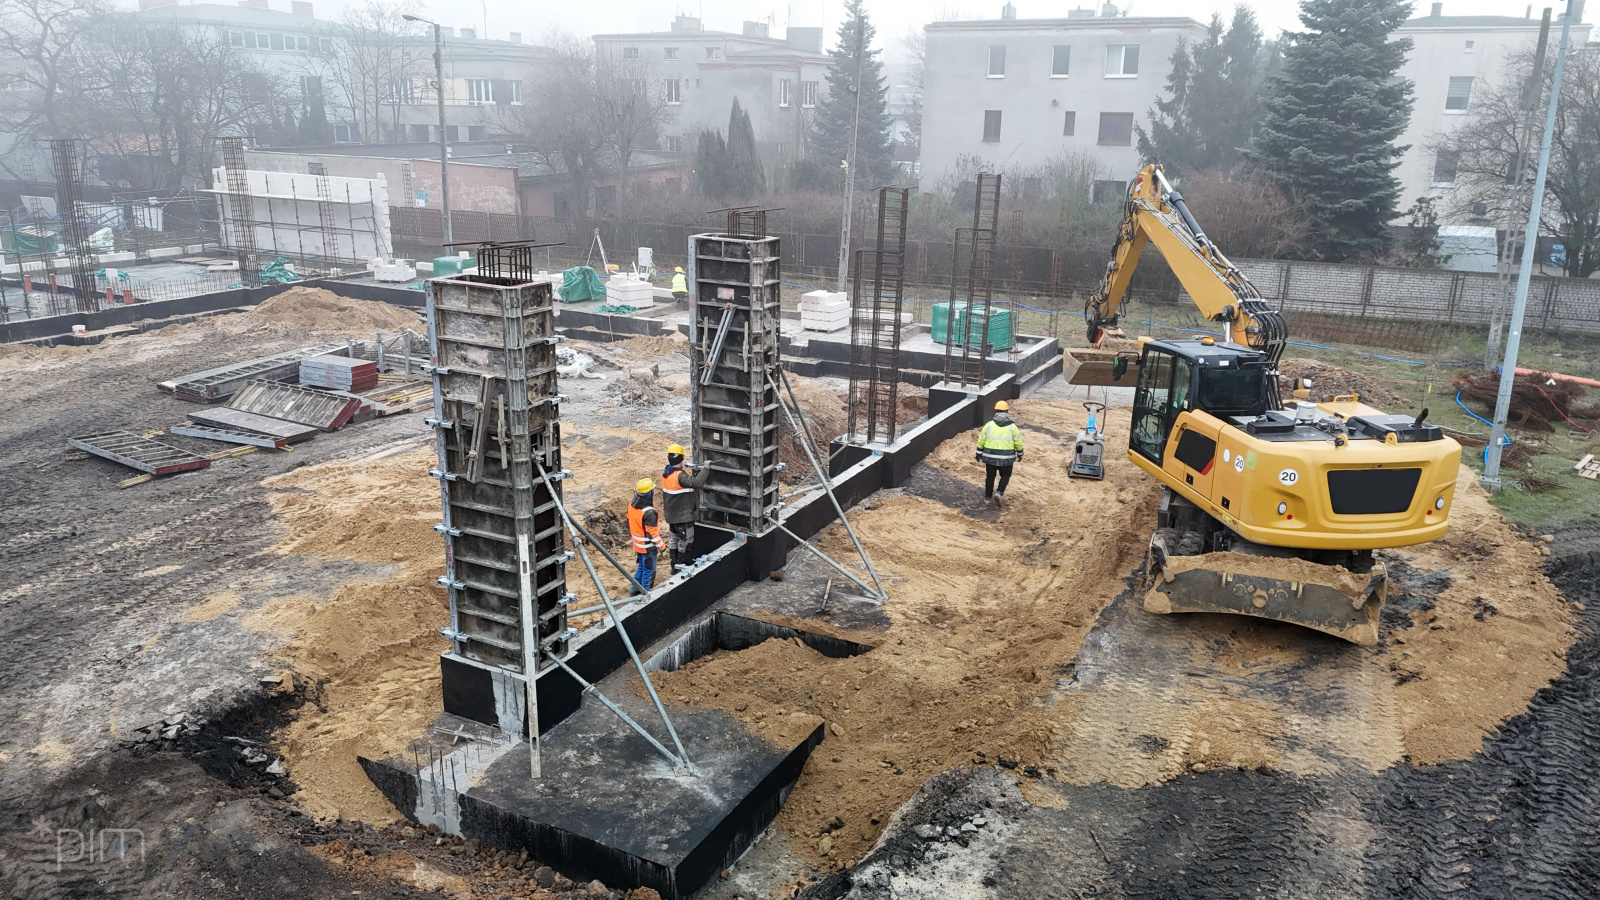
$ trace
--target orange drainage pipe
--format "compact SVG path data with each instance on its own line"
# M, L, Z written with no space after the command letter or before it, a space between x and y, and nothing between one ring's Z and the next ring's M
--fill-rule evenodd
M1577 376L1544 372L1538 370L1521 367L1517 367L1514 371L1517 376L1547 376L1557 381L1567 382L1592 387L1600 387L1600 380Z

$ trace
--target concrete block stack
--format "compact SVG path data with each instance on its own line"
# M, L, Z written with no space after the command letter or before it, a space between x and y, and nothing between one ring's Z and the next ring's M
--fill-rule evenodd
M818 290L803 294L800 304L802 329L810 331L830 332L839 330L849 325L850 309L847 293Z
M630 306L641 309L649 308L653 302L653 287L649 282L622 275L614 275L606 281L606 304L614 306Z

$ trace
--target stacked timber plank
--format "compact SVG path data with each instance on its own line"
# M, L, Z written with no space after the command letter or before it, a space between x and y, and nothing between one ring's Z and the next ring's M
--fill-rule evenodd
M299 365L299 382L303 385L352 392L366 391L376 387L379 381L377 362L343 356L321 355L302 360Z

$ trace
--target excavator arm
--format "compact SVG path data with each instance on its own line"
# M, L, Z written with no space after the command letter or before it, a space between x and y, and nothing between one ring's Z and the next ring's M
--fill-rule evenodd
M1225 341L1261 350L1273 364L1280 358L1287 336L1282 314L1269 308L1251 283L1204 233L1178 191L1167 181L1159 163L1143 167L1130 187L1122 221L1104 279L1098 291L1087 302L1085 312L1090 344L1097 347L1106 327L1115 324L1136 266L1147 244L1154 244L1206 319L1222 324Z

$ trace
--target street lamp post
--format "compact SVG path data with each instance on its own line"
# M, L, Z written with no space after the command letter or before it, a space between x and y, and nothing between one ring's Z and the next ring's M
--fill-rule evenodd
M445 112L442 34L440 24L406 13L402 18L408 21L425 23L433 27L435 43L434 59L436 74L436 93L439 123L440 169L443 242L447 247L453 243L451 220L450 190L448 175L448 145Z

